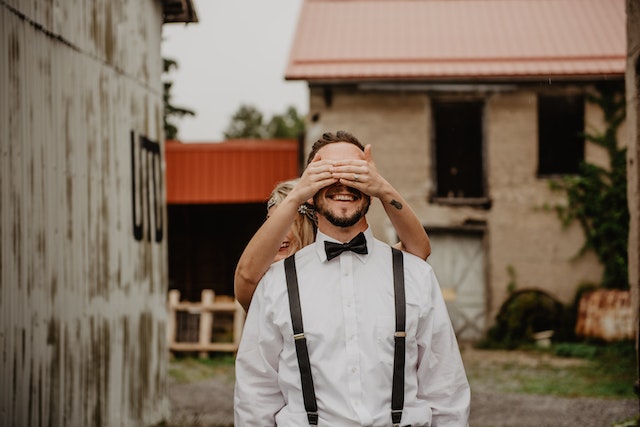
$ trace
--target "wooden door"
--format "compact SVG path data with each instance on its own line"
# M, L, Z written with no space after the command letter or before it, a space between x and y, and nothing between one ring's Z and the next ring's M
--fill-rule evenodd
M485 278L485 259L483 241L483 232L474 231L433 231L429 231L432 247L432 253L427 261L433 268L442 290L452 323L459 341L477 341L485 335L487 296Z

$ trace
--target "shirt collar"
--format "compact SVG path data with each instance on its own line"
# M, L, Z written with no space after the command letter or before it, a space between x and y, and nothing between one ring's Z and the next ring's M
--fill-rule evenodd
M318 230L316 235L315 248L316 252L323 263L327 261L326 253L324 247L324 242L328 241L336 243L343 243L325 234ZM373 244L374 238L371 228L368 226L366 230L363 232L365 236L367 244L367 254L363 254L351 253L363 263L364 263L372 253L375 245Z

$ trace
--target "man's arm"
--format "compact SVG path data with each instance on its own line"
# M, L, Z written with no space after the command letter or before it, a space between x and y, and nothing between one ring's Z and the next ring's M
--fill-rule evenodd
M260 427L275 426L275 414L286 404L278 384L278 359L283 343L281 335L273 321L266 312L264 301L264 283L261 284L256 292L245 322L242 337L235 364L236 376L234 403L235 425L246 427Z
M456 427L467 426L470 406L470 389L462 361L456 337L436 278L430 266L425 279L430 282L429 304L430 308L420 320L418 327L418 343L419 347L418 366L418 397L428 402L432 410L432 427L439 427L445 426Z

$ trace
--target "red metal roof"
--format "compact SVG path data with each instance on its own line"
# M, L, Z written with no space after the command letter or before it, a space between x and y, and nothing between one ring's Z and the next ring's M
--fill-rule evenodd
M166 142L166 166L167 204L234 203L262 202L266 200L276 183L298 176L298 145L296 140L232 140L219 143L195 143L187 144L171 141Z
M323 80L448 79L577 76L624 75L626 55L626 30L625 0L320 0L304 0L285 75L286 79Z

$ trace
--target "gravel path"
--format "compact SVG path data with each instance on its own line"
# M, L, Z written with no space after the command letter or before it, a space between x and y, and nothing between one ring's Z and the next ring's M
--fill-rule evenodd
M589 398L563 398L517 394L502 394L473 392L470 422L470 427L561 427L568 426L595 427L609 427L616 423L631 419L638 414L638 401L634 399L613 400ZM187 384L172 384L168 389L172 410L169 427L229 427L233 425L233 384L213 378L209 380Z
M621 422L632 420L639 415L639 400L633 399L563 398L525 394L510 394L480 390L472 385L472 400L470 422L470 427L607 427L618 426L631 427ZM171 405L171 418L167 427L233 427L233 381L229 375L221 375L206 380L184 384L169 382L169 398ZM488 363L501 363L500 358L513 358L518 353L466 351L462 352L466 367L475 364L480 367ZM526 365L528 356L522 355L520 362ZM565 359L557 362L566 363ZM482 387L488 390L492 387Z
M590 398L561 398L550 396L543 396L519 394L515 395L484 393L472 393L472 402L470 422L470 426L475 427L586 427L610 427L616 423L630 420L638 414L638 401L634 399L614 400Z

